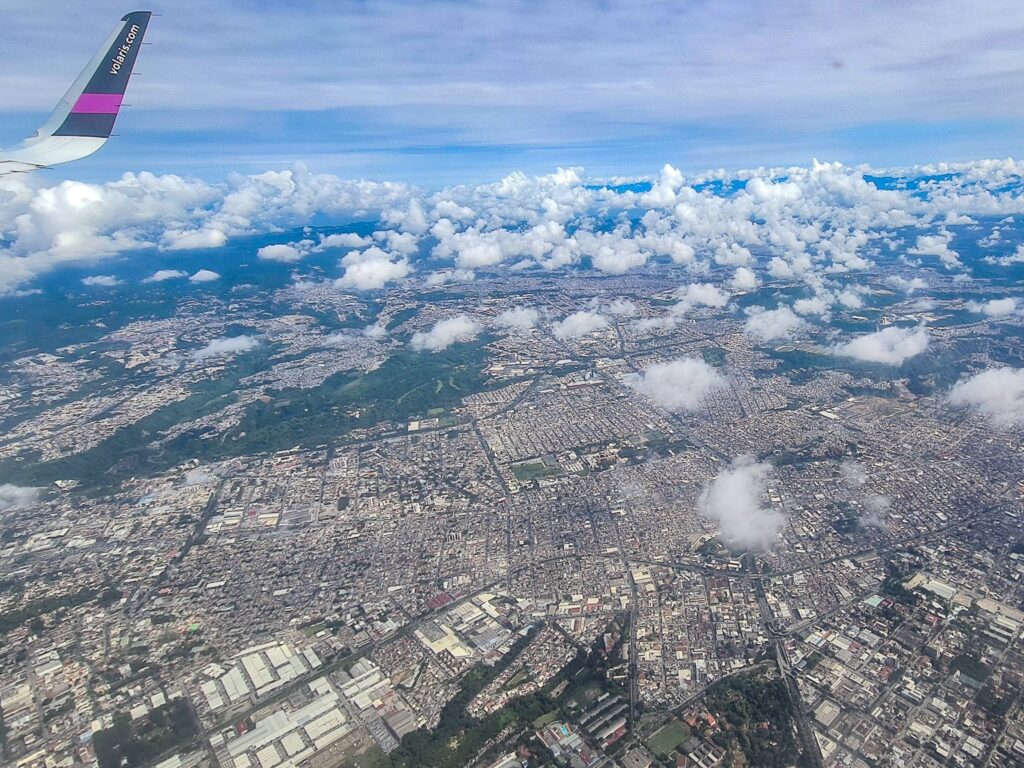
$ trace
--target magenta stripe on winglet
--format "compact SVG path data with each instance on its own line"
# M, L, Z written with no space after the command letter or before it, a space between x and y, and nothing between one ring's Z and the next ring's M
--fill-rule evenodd
M83 93L78 98L71 111L73 113L116 113L121 105L123 96L119 94L93 93Z

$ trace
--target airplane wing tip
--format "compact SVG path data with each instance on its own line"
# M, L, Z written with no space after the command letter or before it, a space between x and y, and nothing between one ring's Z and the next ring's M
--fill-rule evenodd
M133 11L122 17L121 22L76 80L40 129L11 152L0 154L0 165L11 163L7 168L20 168L25 165L48 166L80 159L97 151L112 133L142 41L152 15L152 11ZM0 175L11 172L0 167Z

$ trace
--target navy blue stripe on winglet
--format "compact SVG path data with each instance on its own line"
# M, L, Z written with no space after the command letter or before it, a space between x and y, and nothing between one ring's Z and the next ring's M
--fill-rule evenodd
M71 113L53 134L57 136L74 136L107 138L111 135L117 113Z
M151 15L150 11L135 11L123 17L124 24L120 32L85 88L85 93L107 93L124 94Z

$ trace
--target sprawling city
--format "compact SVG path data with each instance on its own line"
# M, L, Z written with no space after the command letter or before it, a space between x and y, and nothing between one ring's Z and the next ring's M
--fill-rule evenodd
M1021 768L1024 764L1024 161L1024 5L1018 0L772 0L288 0L186 0L130 11L117 0L0 2L0 326L0 768Z
M280 766L891 766L1012 766L1024 762L1022 632L1024 624L1024 311L1020 291L1021 166L927 168L895 180L836 165L755 173L739 179L686 179L670 166L649 182L591 183L572 170L397 200L393 189L377 215L348 225L287 229L213 250L194 244L226 223L230 200L191 232L171 233L194 248L163 249L20 283L4 300L0 509L0 682L5 765L273 768ZM250 179L250 190L296 208L328 182L301 169ZM126 179L118 190L66 182L54 191L74 210L83 196L173 198L150 179ZM36 207L17 221L27 231L50 215Z

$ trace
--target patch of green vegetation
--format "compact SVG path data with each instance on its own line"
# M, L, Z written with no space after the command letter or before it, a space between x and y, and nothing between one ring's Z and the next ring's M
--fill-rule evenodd
M239 357L232 365L229 372L220 378L199 382L187 398L159 409L136 423L125 427L89 450L49 462L24 464L9 460L0 463L0 475L16 478L15 482L31 485L47 485L58 479L75 479L84 484L99 483L114 475L127 475L142 468L158 470L172 462L159 462L159 456L149 445L158 433L186 421L216 412L234 401L241 379L267 367L271 349L263 347ZM204 441L193 439L197 456Z
M746 758L747 764L775 768L786 768L801 760L801 753L794 735L794 710L786 684L783 680L766 676L760 673L752 673L724 679L711 688L705 700L707 708L716 714L724 730L715 737L725 747L733 739Z
M728 548L716 537L713 537L700 544L696 549L695 552L703 557L714 558L724 558L728 556L729 552Z
M443 708L438 726L430 731L420 730L406 736L398 748L381 762L379 768L462 768L505 728L521 729L539 722L543 724L563 715L562 707L575 697L581 688L594 686L598 693L605 691L620 693L621 689L605 677L611 660L603 651L603 640L599 639L588 653L580 649L574 658L538 692L512 700L507 706L491 715L478 719L469 716L465 708L475 695L513 663L533 637L533 633L517 641L511 650L492 667L475 666L463 677L461 691ZM621 648L618 644L610 657L616 659ZM553 697L554 690L559 690L559 696Z
M664 457L670 454L677 454L687 449L692 447L692 444L684 438L678 437L671 439L662 433L655 431L646 434L646 446L650 451L656 455Z
M511 466L514 475L518 481L523 483L546 478L560 476L564 474L563 470L559 467L549 467L541 462L529 462L527 463L515 464Z
M533 729L538 730L553 722L558 719L559 713L556 709L535 719L531 724Z
M723 366L726 362L727 353L725 349L718 347L709 347L702 349L702 357L707 364L718 367Z
M859 527L859 519L854 516L842 516L832 522L832 527L839 535L845 535L855 533Z
M346 752L342 758L341 765L345 768L376 768L380 766L385 756L383 752L375 743L362 750L353 749Z
M990 671L988 667L975 656L968 654L960 654L953 659L950 663L950 669L952 673L958 671L968 676L979 683L984 681L988 678Z
M529 669L525 668L518 672L503 685L502 690L512 690L516 688L531 679L531 675Z
M980 690L975 700L977 704L998 718L1005 718L1019 697L1019 693L1010 686L999 689L989 683Z
M408 307L397 312L391 318L386 325L386 330L390 331L418 314L419 308L414 306L415 307Z
M895 576L889 576L881 585L880 592L884 595L898 602L908 605L914 605L917 601L916 595L904 587L903 579Z
M143 765L174 747L194 738L197 731L183 699L177 699L151 711L146 717L133 721L125 714L115 714L112 727L96 732L92 738L100 768L120 768L122 763L132 766Z
M570 699L583 709L597 699L602 694L602 687L599 682L591 682L579 688Z
M0 474L12 482L28 485L44 485L59 479L75 479L85 484L98 485L132 474L161 471L193 458L208 461L248 454L282 450L299 445L320 445L343 437L352 430L386 421L404 421L437 408L448 409L467 393L485 389L486 338L470 343L456 345L437 353L396 352L378 368L366 374L347 372L332 376L317 388L275 391L273 401L251 403L236 428L221 439L202 439L202 432L189 432L155 448L152 442L159 432L179 423L219 409L233 398L240 379L266 366L260 350L240 358L229 375L215 381L202 383L189 398L164 408L123 429L88 451L53 461L27 465L9 461L0 463ZM423 385L435 381L455 383L439 388Z
M690 727L678 720L674 720L654 734L646 743L659 757L665 758L677 749L680 745L691 737Z
M98 587L85 587L75 592L58 596L49 596L29 602L0 615L0 636L28 622L33 622L33 631L41 631L43 627L42 616L63 608L72 608L89 602L97 597L101 591Z
M420 730L406 736L397 749L388 755L381 764L387 768L420 768L425 765L434 768L461 768L504 728L520 719L530 722L548 711L531 697L516 700L501 710L482 719L471 718L466 709L470 701L516 659L534 637L532 633L516 641L511 650L490 668L478 665L470 669L463 678L460 692L443 708L438 726L430 732Z

